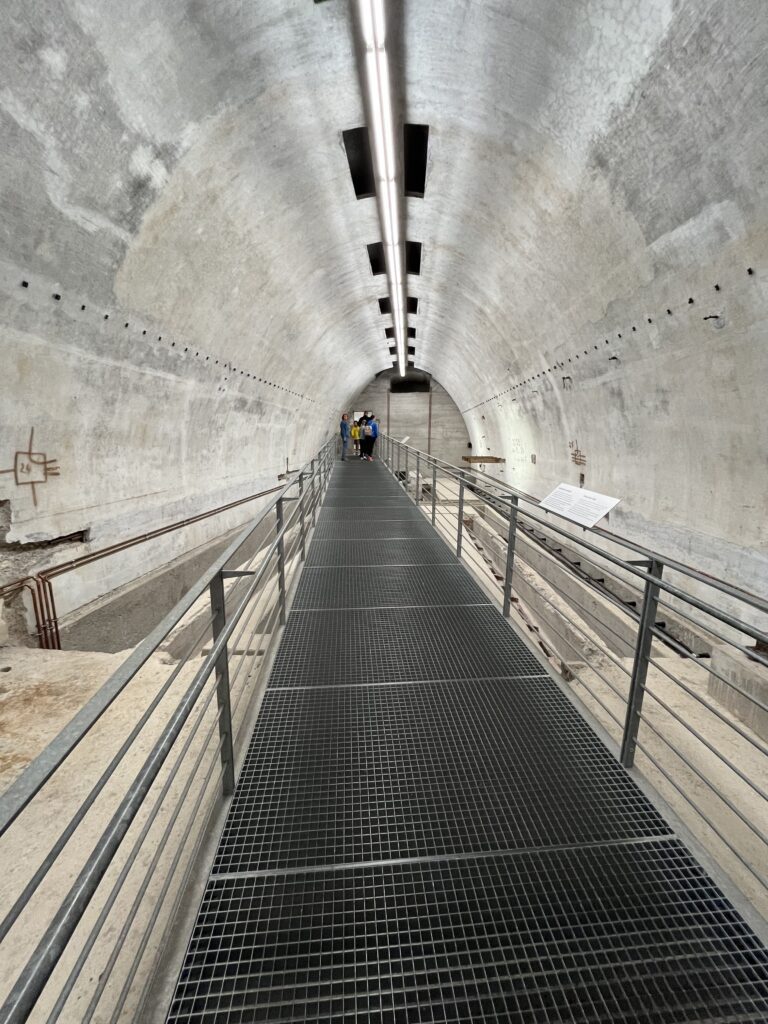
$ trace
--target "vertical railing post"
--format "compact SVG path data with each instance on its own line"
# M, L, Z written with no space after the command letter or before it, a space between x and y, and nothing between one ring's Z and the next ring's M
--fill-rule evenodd
M233 794L235 784L229 673L228 664L228 649L226 643L215 662L216 694L219 714L218 719L218 729L221 742L220 756L222 765L222 786L224 797ZM221 572L216 572L209 586L212 615L212 630L214 645L225 627L226 621L226 609L223 579Z
M409 452L407 447L405 450L405 477L404 482L406 495L409 493Z
M465 484L464 473L461 472L459 491L458 518L456 551L457 557L461 557L463 530L463 519L464 497Z
M305 499L304 476L303 471L299 476L298 480L299 500L300 543L300 559L303 563L306 557L305 542L306 538L305 511L304 503Z
M417 449L416 456L416 483L415 500L418 505L420 501L420 454Z
M400 457L401 449L398 444L397 451L397 466L396 477L400 483Z
M503 594L503 615L509 618L510 611L516 537L516 532L518 508L518 500L516 496L511 496L510 516L507 540L507 553Z
M633 766L646 683L647 674L653 639L652 629L655 625L663 565L660 561L652 559L648 567L649 577L646 582L635 650L620 757L623 766L629 769Z
M281 496L276 503L277 549L277 561L278 583L280 613L279 617L280 625L284 625L286 620L286 600L285 577L285 550L283 529L284 525L284 516L283 499Z
M437 468L436 464L433 464L432 471L431 505L431 522L434 528L436 520L436 502L437 480Z
M311 504L311 515L313 528L316 523L316 481L315 458L312 458L310 472L310 488L311 494L310 498Z

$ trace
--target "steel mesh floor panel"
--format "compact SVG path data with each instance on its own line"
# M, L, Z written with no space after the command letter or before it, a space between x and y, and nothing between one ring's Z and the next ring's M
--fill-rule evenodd
M393 505L400 505L407 500L404 495L392 494L382 495L359 493L354 493L350 495L342 494L328 494L323 502L327 508L340 507L368 509L370 515L375 515L375 509L384 509Z
M503 677L542 673L541 666L493 606L416 608L339 611L291 611L269 680L269 686L334 685L353 683Z
M400 505L391 505L384 509L378 510L374 521L424 521L424 515L411 502ZM370 521L370 517L358 508L347 508L340 506L331 508L323 506L318 515L318 524L327 522Z
M171 1024L244 1024L256 1021L315 1022L367 1021L375 1024L508 1021L520 1024L680 1024L768 1020L768 953L678 841L669 840L609 847L554 850L483 859L372 866L350 869L210 880L208 884L168 1019Z
M341 498L347 496L353 496L366 495L392 497L401 499L405 497L403 489L404 488L393 482L389 484L362 487L358 485L345 484L339 485L331 484L327 490L327 496Z
M535 658L382 466L354 461L335 466L232 802L168 1018L171 1024L251 1024L262 1021L421 1024L508 1021L518 1024L764 1024L768 1019L768 952L548 676Z
M417 538L354 540L331 540L313 539L307 557L306 566L330 566L397 565L414 565L458 562L449 546L433 533L431 537Z
M549 678L446 684L442 683L267 692L241 774L214 862L214 873L298 867L653 837L670 833L669 827Z
M414 519L384 520L369 520L365 517L342 521L318 522L313 540L357 540L403 538L436 538L435 531L430 522L422 516Z
M490 600L460 564L450 565L355 567L307 568L300 577L293 603L293 609L324 609L437 605L489 604Z

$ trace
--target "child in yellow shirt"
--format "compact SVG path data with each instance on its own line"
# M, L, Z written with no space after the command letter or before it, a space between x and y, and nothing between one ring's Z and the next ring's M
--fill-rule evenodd
M354 420L350 429L350 433L353 443L353 448L354 454L360 455L360 429L358 421Z

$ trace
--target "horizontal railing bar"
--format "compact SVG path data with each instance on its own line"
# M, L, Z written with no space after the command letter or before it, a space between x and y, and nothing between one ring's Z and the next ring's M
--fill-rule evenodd
M179 662L139 719L102 774L78 807L70 821L8 912L0 924L0 942L2 942L26 905L87 813L111 778L115 770L158 707L183 668L185 659ZM195 649L209 628L210 618L203 626L189 646L187 656Z
M150 812L123 865L90 931L66 980L62 985L55 1004L47 1020L47 1024L56 1022L114 904L146 838L160 810L163 800L176 777L179 768L216 693L216 689L213 685L199 712L197 720L191 728L183 746L165 780ZM181 801L187 792L202 759L208 751L208 742L221 716L221 709L217 709L216 716L202 745L196 762L191 770L170 822L166 827L166 834L175 821ZM106 976L111 967L109 961L99 977L106 983ZM148 884L152 869L150 865L145 876L144 887ZM130 927L131 914L126 917L124 927ZM164 847L165 839L159 845L159 852ZM89 1020L92 1014L87 1012L84 1020ZM223 737L218 744L219 749L223 742ZM133 913L137 905L134 901ZM140 887L139 894L144 890Z
M583 527L584 532L591 532L602 538L634 551L648 559L662 562L666 567L731 596L761 611L768 613L768 600L672 558L653 551L627 538L600 527ZM503 487L508 493L509 497L513 496L540 508L538 499L506 483L472 470L462 470L425 453L419 453L429 466L433 463L451 468L443 471L449 476L459 480L462 472L466 475L483 475L496 486ZM595 547L584 540L548 520L539 518L521 507L520 512L533 520L565 537L575 544L586 547L602 557L611 557L607 552ZM403 445L394 439L390 439L394 445L415 453L416 449ZM548 515L556 516L566 522L577 525L558 513L545 510ZM623 565L629 565L626 561L612 559ZM646 574L638 574L644 580Z
M651 762L654 766L667 780L683 798L693 810L721 840L726 847L740 862L760 885L768 892L768 881L756 872L754 868L731 843L703 810L690 797L651 753L639 738L636 743L637 747Z
M718 790L710 780L666 737L662 733L646 715L642 714L641 719L653 732L701 781L732 813L736 815L749 830L763 843L768 845L768 841L759 830L731 801L722 791ZM768 879L764 879L753 871L755 875L768 890Z
M176 739L184 725L246 606L256 589L271 558L272 551L268 551L233 615L225 624L172 716L96 845L91 856L67 894L17 980L0 1013L8 1015L2 1019L9 1024L26 1020L71 937ZM256 523L243 532L192 590L196 599L236 549L237 544L245 541L260 523ZM38 784L12 816L12 820L55 769L49 760L45 760L35 779ZM118 678L124 687L131 676L126 678L126 665L132 662L130 657L108 683ZM299 509L298 504L293 515L282 527L271 547L276 547ZM186 595L174 610L184 605L185 610L195 602ZM148 639L154 638L172 617L173 611ZM316 476L322 475L322 459L318 457ZM106 710L107 704L100 709L94 721ZM85 735L86 729L77 738L76 743ZM141 664L150 656L148 652ZM327 443L320 452L328 449Z
M701 667L703 671L707 672L764 711L768 712L768 705L757 697L742 689L736 684L721 674L708 663L705 664L702 660L691 656L679 642L663 634L658 639L687 660ZM655 633L655 628L650 631Z
M681 715L668 705L650 686L646 684L645 691L646 695L650 696L658 704L691 734L717 757L762 799L768 801L768 794L759 786L747 777L745 773L725 755L719 751L689 723L684 720ZM761 839L768 845L768 837L758 832Z
M604 591L592 582L574 573L577 579L589 585L599 593L601 597L613 605L617 611L623 614L634 624L639 624L640 614L637 610L627 605L608 591ZM601 628L610 633L620 642L625 645L629 645L628 641L613 627L603 620L598 618L594 612L590 613L578 605L586 614L591 614L600 624ZM551 559L554 566L561 568L569 564L563 562L552 552L542 547L541 552ZM556 584L550 584L534 566L521 554L520 559L533 571L543 578L553 590L557 590ZM524 537L529 547L533 547L529 539ZM567 598L563 597L563 600L569 603Z
M737 722L730 719L721 711L704 699L702 695L698 693L653 658L649 658L649 662L654 668L665 676L673 683L681 688L690 696L763 754L768 758L768 746L763 744L760 738L755 734L750 733ZM705 667L703 671L708 671ZM768 793L765 798L768 799Z
M171 610L160 623L135 649L94 695L0 797L0 837L95 724L152 655L157 648L210 585L211 580L255 531L280 499L278 494L261 513L257 521L247 526ZM296 485L297 479L287 483L285 490ZM319 466L314 473L320 474Z
M560 609L542 592L537 590L537 596L547 603L556 613L564 618L572 628L580 634L587 642L595 645L603 656L607 657L619 670L627 676L631 678L631 670L619 661L618 657L611 652L606 646L602 646L582 628L576 624L575 620ZM532 569L532 567L526 559L516 551L515 557ZM620 637L615 632L615 636ZM605 626L612 632L609 627Z
M673 614L677 614L726 645L739 651L751 660L768 668L768 659L764 658L758 651L750 650L731 638L727 637L709 625L702 622L684 609L665 601L659 601L659 609L665 609Z

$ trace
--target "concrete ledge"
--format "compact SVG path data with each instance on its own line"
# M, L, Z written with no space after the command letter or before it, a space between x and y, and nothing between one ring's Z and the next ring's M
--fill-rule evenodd
M768 713L733 687L760 700L763 704L768 705L768 670L737 651L721 646L713 647L711 663L712 670L729 682L725 682L711 674L708 679L707 692L764 740L768 740Z

